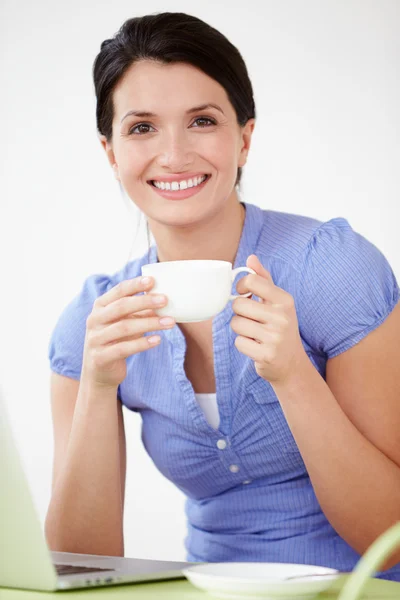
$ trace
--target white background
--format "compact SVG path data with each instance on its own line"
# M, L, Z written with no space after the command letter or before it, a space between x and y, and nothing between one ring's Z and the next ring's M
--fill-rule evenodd
M2 0L0 11L1 77L0 214L1 308L0 380L41 522L49 502L53 445L49 393L48 339L62 308L78 293L86 277L94 273L113 273L147 248L143 219L134 245L138 213L128 210L96 136L95 103L91 74L92 64L103 40L113 35L127 18L165 10L186 12L201 18L224 33L242 52L253 84L258 118L249 159L243 174L242 199L265 208L307 215L323 220L341 216L384 252L399 279L400 274L399 211L400 154L399 149L399 41L400 3L395 0L258 1L147 1L142 12L130 1L71 0L67 2ZM125 411L128 452L128 471L125 528L126 556L185 559L183 497L155 468L140 444L140 417Z

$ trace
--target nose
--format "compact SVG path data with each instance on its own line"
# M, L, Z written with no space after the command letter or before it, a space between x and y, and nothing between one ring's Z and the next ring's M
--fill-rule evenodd
M193 149L184 131L176 130L165 133L160 138L160 145L157 162L160 167L168 168L170 171L177 172L187 169L189 165L193 164Z

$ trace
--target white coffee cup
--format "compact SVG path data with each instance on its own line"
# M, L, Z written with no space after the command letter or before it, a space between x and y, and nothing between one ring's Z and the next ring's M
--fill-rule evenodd
M158 316L171 316L179 323L199 322L210 319L223 310L228 302L238 297L251 297L251 292L240 295L232 295L231 290L234 279L239 273L244 272L255 274L255 270L245 267L233 269L231 262L216 260L181 260L147 264L142 267L142 275L154 277L155 283L150 293L166 294L168 301L167 306L154 310Z

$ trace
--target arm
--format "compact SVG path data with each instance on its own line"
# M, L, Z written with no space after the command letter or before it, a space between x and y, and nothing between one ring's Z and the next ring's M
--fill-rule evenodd
M153 309L155 305L162 306L168 302L164 296L160 301L156 294L139 294L152 289L155 280L138 278L123 281L95 299L91 313L86 320L86 329L79 383L68 377L54 374L52 378L52 404L55 442L53 490L45 526L45 531L50 547L55 550L94 554L123 555L123 513L126 461L125 438L121 404L117 398L118 387L127 375L126 359L135 354L148 351L160 344L161 336L147 336L146 333L173 327L174 323L163 326ZM60 345L68 360L75 356L76 350L65 351L66 342L65 337ZM58 360L53 363L56 369L65 362L58 352ZM79 330L72 335L69 328L67 339L82 335ZM72 323L82 323L73 314Z
M126 453L124 427L121 403L117 400L116 393L107 389L98 389L63 376L52 374L51 387L54 441L53 483L51 500L46 518L45 531L50 548L54 550L93 554L101 554L123 556L123 514L126 466Z
M399 408L400 388L400 303L382 324L350 349L328 361L326 383L313 366L305 353L296 370L283 382L272 383L289 425L303 458L322 509L334 528L361 555L374 540L400 518L400 412ZM400 562L400 551L384 564L385 570Z
M259 303L249 298L237 298L232 306L236 314L231 323L232 329L239 334L235 341L237 348L255 361L256 372L272 385L303 458L322 510L339 534L359 553L363 553L374 540L395 522L400 520L400 412L398 408L400 373L398 367L400 360L400 303L395 307L383 323L350 348L327 361L327 382L321 377L308 358L300 337L294 300L290 294L275 285L270 275L253 254L246 263L258 273L244 277L237 285L238 292L250 291L261 299ZM351 324L352 314L360 314L360 320L366 316L347 300L338 297L334 304L343 311L341 317ZM324 303L325 286L320 299L316 283L311 289L312 293L308 310L315 313ZM324 331L333 325L324 323L330 314L322 310L318 316L318 329ZM392 280L388 285L388 300L380 300L384 307L397 293ZM340 323L335 323L333 333L338 339L334 342L340 346ZM384 568L389 568L400 561L398 553L386 563ZM372 278L361 277L356 284L361 287ZM376 269L376 276L385 269L385 264L380 259L381 269ZM385 289L383 281L378 290ZM360 298L353 291L353 298Z

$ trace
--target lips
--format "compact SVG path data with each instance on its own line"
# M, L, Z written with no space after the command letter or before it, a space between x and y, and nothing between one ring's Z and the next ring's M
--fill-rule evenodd
M206 175L206 172L198 171L200 172L184 172L173 174L164 174L151 179L147 180L148 182L153 181L161 181L168 182L185 180L192 179L196 177L200 177Z
M185 189L171 190L163 190L157 187L150 181L147 183L152 187L154 192L168 200L174 201L183 200L190 197L195 195L201 192L201 191L208 182L212 175L207 175L205 180L200 184L193 187L189 187Z
M207 181L211 176L211 175L204 173L204 174L192 177L177 179L168 180L168 179L162 180L164 179L156 180L149 180L146 182L150 184L154 187L156 187L153 182L161 183L159 182L169 183L176 182L180 183L182 181L187 181L190 179L194 180L193 179L198 177L202 177L206 176L203 183ZM197 186L193 186L191 187L195 187Z

